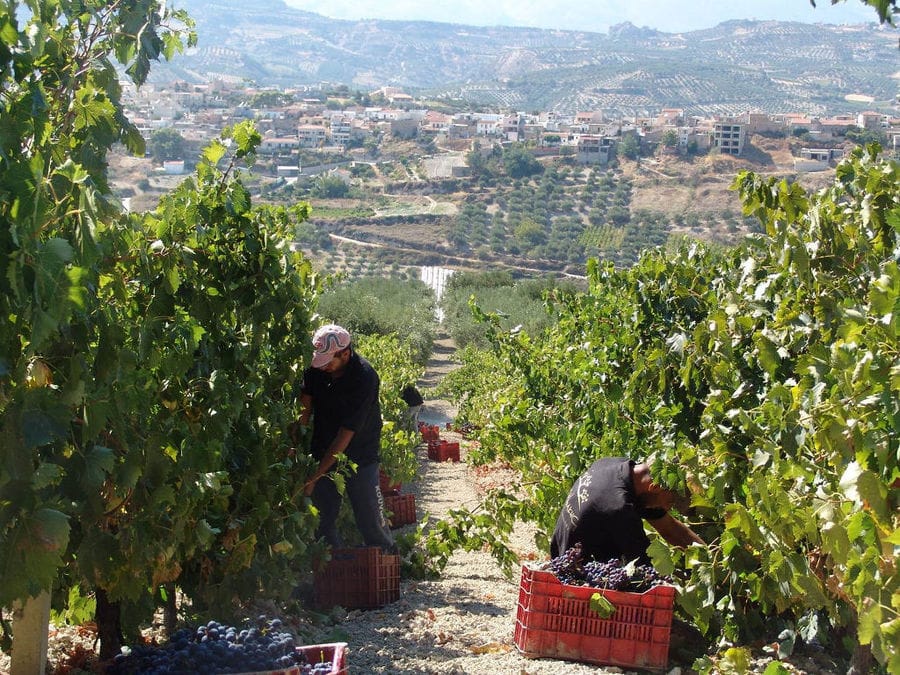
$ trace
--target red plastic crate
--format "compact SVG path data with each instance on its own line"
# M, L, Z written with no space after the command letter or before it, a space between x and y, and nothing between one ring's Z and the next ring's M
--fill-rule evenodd
M420 433L424 441L435 441L439 440L439 428L435 425L420 424L419 429Z
M349 671L347 664L347 643L336 643L320 644L297 647L297 651L304 654L308 663L314 664L321 662L331 662L332 667L328 675L347 675ZM239 675L300 675L301 671L299 665L286 669L259 671Z
M428 455L429 459L440 462L447 461L460 462L459 442L449 442L441 440L437 441L429 442L428 447Z
M313 664L323 661L332 663L332 669L329 675L344 675L350 672L347 663L347 643L330 643L326 644L312 645L299 647L297 651L302 651L305 655L308 663Z
M383 496L394 495L398 494L402 486L402 482L396 481L396 482L381 470L379 470L379 486Z
M384 553L380 547L334 548L331 553L332 558L321 571L316 574L314 580L314 604L320 608L328 608L339 605L348 609L367 609L381 607L399 599L400 559L399 555Z
M641 594L562 584L550 571L535 570L523 564L514 640L517 647L527 657L547 657L629 668L634 667L653 670L664 670L667 665L675 592L672 586L657 586ZM590 597L599 592L616 607L615 613L606 620L590 608Z
M389 518L391 528L396 528L416 522L416 516L415 495L411 494L399 494L385 496L385 509L392 514Z

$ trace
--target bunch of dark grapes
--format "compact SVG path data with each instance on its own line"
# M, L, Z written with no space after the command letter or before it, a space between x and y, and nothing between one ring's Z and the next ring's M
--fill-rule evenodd
M116 655L112 666L106 672L110 675L130 675L139 673L148 675L205 674L213 675L283 669L298 667L304 675L331 672L331 664L318 663L314 666L309 664L303 651L297 649L293 636L283 629L282 621L276 618L269 620L264 616L259 616L255 625L248 628L239 628L214 621L210 621L194 630L182 629L173 634L168 643L158 646L138 645L127 654ZM324 664L328 670L320 669Z
M300 666L300 671L301 675L327 675L333 672L332 663L323 661L312 665L308 664L304 666Z
M626 590L630 584L630 578L628 573L618 560L610 560L606 562L601 562L592 560L584 565L584 580L586 584L593 587L614 590Z
M661 575L650 565L636 565L624 564L621 560L613 559L603 562L593 560L583 561L580 542L573 547L567 550L564 554L550 560L546 565L546 569L554 574L561 582L571 585L579 585L612 590L634 592L644 592L656 586L672 583L672 577Z
M561 555L551 559L546 565L546 569L554 574L561 582L574 585L581 585L584 578L582 555L582 548L580 542L568 549Z

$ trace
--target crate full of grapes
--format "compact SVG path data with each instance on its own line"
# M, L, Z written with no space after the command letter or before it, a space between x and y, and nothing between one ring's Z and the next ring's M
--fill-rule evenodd
M299 646L296 639L278 617L270 619L264 615L238 626L234 626L212 620L195 628L183 628L173 633L167 642L156 644L138 644L130 648L125 648L103 670L108 675L134 675L152 672L181 673L237 673L243 675L342 675L348 673L346 642Z
M617 561L602 563L592 561L579 568L589 567L587 577L595 580L573 579L562 573L562 578L573 583L564 583L553 571L526 564L522 568L514 641L520 652L529 657L546 657L631 668L662 670L667 667L675 588L656 575L649 566L635 570L634 566L622 565ZM610 589L625 587L634 582L634 575L646 577L648 589L641 592Z
M349 609L369 609L381 607L399 599L400 555L384 553L380 547L359 547L332 549L330 561L314 576L313 596L315 605L323 609L339 606Z
M431 425L420 423L418 428L423 440L426 441L434 441L439 440L439 427L435 425Z

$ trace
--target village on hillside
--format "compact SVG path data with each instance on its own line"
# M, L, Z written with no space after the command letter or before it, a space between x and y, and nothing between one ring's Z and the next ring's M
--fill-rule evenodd
M522 273L583 274L584 263L592 256L628 266L647 248L676 244L685 237L729 246L757 226L745 216L731 182L744 169L801 181L808 189L818 189L833 173L834 166L856 145L876 141L895 155L900 147L900 117L866 111L829 117L752 112L726 117L695 116L684 109L667 108L642 116L617 116L601 110L572 113L489 111L460 103L418 100L396 88L384 87L367 93L351 92L346 86L264 90L221 81L212 84L155 84L125 91L128 114L147 141L147 158L114 157L111 166L112 184L128 210L149 210L192 171L203 146L237 122L252 121L262 137L247 186L259 201L286 205L306 201L312 203L312 215L297 234L297 245L311 252L322 267L356 276L432 265L479 269L485 266Z
M665 108L642 116L612 117L600 110L564 115L548 112L441 111L391 86L368 93L351 95L345 86L332 93L320 86L291 90L260 90L218 81L211 84L168 83L127 90L126 100L130 117L148 140L159 130L172 129L189 142L201 144L217 136L223 128L242 120L253 120L264 138L258 152L266 160L258 168L287 178L304 172L300 156L305 151L368 156L381 138L417 139L425 148L432 139L443 147L468 150L476 141L483 147L498 143L525 142L536 156L569 156L583 164L607 164L617 153L635 157L659 151L674 154L703 154L711 151L738 157L745 155L750 134L793 136L804 142L793 162L797 172L819 171L834 165L843 155L843 143L849 139L877 140L894 153L900 151L900 117L871 111L819 117L793 113L772 114L750 111L740 115L707 117L690 115L685 109ZM165 170L180 174L191 157L166 157ZM446 166L447 175L465 176L465 166Z

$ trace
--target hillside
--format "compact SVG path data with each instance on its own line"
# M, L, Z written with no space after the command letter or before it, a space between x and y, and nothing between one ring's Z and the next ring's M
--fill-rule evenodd
M618 161L614 167L587 167L545 157L542 172L513 180L495 163L478 177L445 179L431 177L422 158L403 153L404 179L396 178L401 162L395 160L388 146L376 164L375 178L353 181L348 194L339 200L313 196L314 179L266 192L267 198L280 204L309 199L313 214L300 239L322 268L343 271L352 276L380 273L385 269L422 265L438 265L469 269L507 269L521 272L583 275L586 261L592 256L629 266L645 248L675 245L683 236L729 246L758 226L753 220L743 216L738 195L730 188L736 174L744 170L796 180L808 188L818 188L833 175L833 170L795 175L788 140L753 137L754 159L712 155L689 158L670 156Z
M871 25L841 26L776 22L732 21L707 30L678 34L662 33L625 24L611 29L608 34L524 28L478 27L426 22L386 21L341 21L290 8L278 0L184 0L183 5L197 21L200 47L152 70L154 81L177 79L196 82L220 79L284 87L337 83L365 92L387 85L402 87L410 93L477 102L494 107L567 112L597 108L625 114L669 106L684 107L692 114L726 113L753 109L769 112L801 111L817 115L892 104L897 90L896 29ZM846 96L864 96L865 103L847 101Z
M830 181L834 171L794 174L790 140L753 136L747 158L714 155L691 157L661 155L636 162L621 157L614 167L588 167L545 157L541 173L510 181L498 163L482 178L441 178L441 166L465 162L465 152L443 148L435 155L423 156L411 141L386 140L367 177L353 177L346 195L337 198L314 194L317 178L308 176L291 185L260 174L248 182L260 201L285 204L308 200L312 207L311 219L302 228L298 238L320 268L356 276L422 265L443 265L461 269L508 269L522 272L583 275L587 257L597 257L628 266L647 247L671 245L683 236L729 245L756 227L753 221L743 217L738 196L730 187L737 172L744 170L796 180L813 190ZM161 194L171 189L184 178L152 173L152 160L116 155L112 163L112 181L120 195L129 197L131 209L152 209Z

